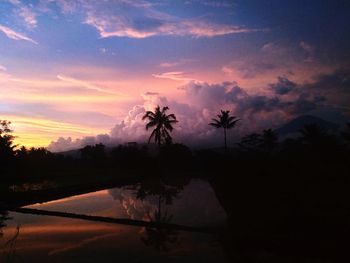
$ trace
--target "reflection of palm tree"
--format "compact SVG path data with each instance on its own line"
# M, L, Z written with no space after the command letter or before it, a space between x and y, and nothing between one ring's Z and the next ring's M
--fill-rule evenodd
M159 106L157 106L154 112L150 111L147 111L145 115L143 116L143 120L148 119L148 124L147 122L146 127L147 131L150 128L155 127L151 134L148 142L149 142L154 138L155 143L156 143L160 146L162 143L167 142L171 142L172 138L169 132L172 132L173 128L172 124L178 122L174 114L170 114L168 115L167 116L166 111L170 109L168 107L164 107L163 106L162 111Z
M148 213L148 219L152 222L157 224L158 222L159 227L146 227L145 232L146 236L141 238L142 242L147 246L151 246L158 250L165 251L169 251L169 244L174 244L177 240L177 232L171 229L159 226L162 224L167 224L171 223L172 215L168 215L168 211L162 211L162 205L165 204L167 205L172 204L173 198L175 198L181 190L183 188L180 186L170 186L165 184L159 179L157 180L153 180L143 181L140 186L137 192L137 198L143 200L148 196L158 196L158 201L157 208L152 216Z
M165 201L166 204L172 204L172 201L174 197L175 199L182 189L183 189L181 185L175 186L171 186L166 184L161 181L161 179L156 179L152 180L145 180L141 182L137 191L136 196L137 199L143 200L148 196L158 196L159 203Z
M240 119L234 116L230 116L229 111L225 111L221 110L221 114L217 115L218 119L213 119L212 118L213 122L208 124L217 128L223 128L224 130L224 141L225 151L227 151L227 138L226 132L227 134L227 129L229 129L233 128Z
M147 246L153 246L156 250L165 251L169 251L169 245L176 243L177 239L177 232L173 230L168 228L156 227L154 228L150 227L146 227L145 231L146 236L141 238L142 242ZM154 213L154 217L148 215L151 222L163 224L167 224L171 223L172 215L168 215L166 211L162 216L161 211L161 204L159 201L159 208Z

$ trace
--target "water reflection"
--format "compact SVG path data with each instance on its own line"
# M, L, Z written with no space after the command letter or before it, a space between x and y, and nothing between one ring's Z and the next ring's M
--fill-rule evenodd
M0 262L7 262L5 263L11 262L15 262L16 258L17 258L16 249L17 240L20 232L20 226L17 226L16 229L15 233L8 239L4 241L3 245L0 246ZM5 221L11 219L8 215L8 211L0 211L0 238L3 238L4 236L3 228L7 227L6 226Z
M153 214L148 213L146 219L152 222L159 224L168 224L172 223L173 215L169 214L166 206L172 204L174 198L178 197L178 195L183 189L184 183L176 185L168 185L161 179L156 180L150 180L142 181L138 187L136 194L136 198L141 200L145 200L149 196L158 198L158 204L157 209L154 210ZM158 227L146 227L141 238L142 242L147 246L153 247L157 250L162 251L169 251L171 248L171 246L176 244L178 240L178 232L171 229Z
M212 235L179 231L161 227L138 227L103 223L63 218L22 214L12 212L8 214L0 214L0 222L3 227L4 236L0 240L1 247L12 237L16 236L11 245L14 256L8 258L14 262L21 262L19 255L27 262L104 262L166 262L225 262L222 250L213 244L217 237ZM136 185L123 188L117 188L36 205L29 206L32 208L50 211L57 211L118 218L128 218L160 223L172 223L196 226L209 225L219 225L227 219L208 183L200 181L182 182L144 181ZM20 223L21 231L16 229ZM1 257L0 262L5 262ZM12 216L12 220L7 218Z
M3 235L3 227L5 227L6 226L5 221L9 219L8 214L8 212L6 211L0 211L0 237L4 236Z

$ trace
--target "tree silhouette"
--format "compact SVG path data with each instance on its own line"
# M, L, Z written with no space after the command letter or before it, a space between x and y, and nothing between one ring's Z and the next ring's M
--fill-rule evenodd
M146 131L150 128L155 127L150 136L149 139L148 143L150 143L152 139L153 137L155 142L156 143L160 146L163 143L171 143L172 139L170 134L173 130L173 124L178 122L174 114L170 114L168 115L167 116L166 111L170 109L167 107L163 107L161 110L159 106L157 106L154 112L150 111L147 111L145 115L143 116L143 120L147 119L149 121L146 125Z
M278 143L278 135L271 129L266 129L268 130L263 130L263 132L261 138L261 146L266 153L271 153L276 147Z
M239 119L235 116L230 116L230 111L225 111L221 110L221 114L217 115L218 119L213 119L212 118L213 122L208 124L217 128L223 128L224 130L224 139L225 153L227 150L227 129L229 129L233 128L240 119Z
M347 130L343 132L341 132L341 134L346 143L346 144L350 145L350 123L347 123Z
M12 129L10 129L10 124L12 123L6 120L0 120L0 160L5 163L11 159L14 155L14 148L17 146L13 144L13 141L15 137L12 134Z

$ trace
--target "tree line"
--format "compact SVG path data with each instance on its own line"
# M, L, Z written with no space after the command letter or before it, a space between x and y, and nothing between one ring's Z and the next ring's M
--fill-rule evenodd
M348 156L350 144L350 123L347 124L347 129L338 135L330 134L314 124L305 125L299 132L299 137L292 138L288 138L282 141L278 138L278 134L273 129L268 129L264 130L260 133L254 133L244 136L237 145L228 152L227 139L227 130L234 128L242 120L235 116L230 115L230 111L221 110L219 114L208 125L223 130L223 144L224 152L227 156L238 158L264 158L268 157L281 158L282 155L286 158L293 156L297 157L308 155L314 158L339 157ZM190 150L185 145L174 143L171 134L174 129L174 125L179 122L173 113L168 114L169 107L163 107L157 106L154 111L147 111L142 118L146 121L145 130L151 130L148 143L154 142L158 146L160 158L166 159L166 156L177 161L181 159L189 159L188 157L204 158L209 158L210 154L214 154L212 150L199 150L194 152ZM11 128L10 129L11 122L6 120L0 120L0 163L2 167L14 160L19 160L23 163L29 163L33 166L38 165L43 166L46 162L49 167L54 161L65 159L62 155L52 153L46 149L41 147L37 148L33 147L28 149L25 147L14 144L15 137ZM102 144L90 145L79 150L81 160L93 160L100 162L111 157L125 163L131 163L139 160L143 160L150 154L147 145L140 147L136 145L120 145L107 152L106 147ZM215 154L223 154L223 152L216 151ZM40 160L45 160L45 162L40 163Z

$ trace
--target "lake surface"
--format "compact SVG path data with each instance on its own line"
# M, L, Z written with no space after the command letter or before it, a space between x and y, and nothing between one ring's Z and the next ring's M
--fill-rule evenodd
M220 246L218 234L212 233L202 233L107 223L53 216L45 216L10 212L3 216L0 238L0 262L82 262L86 263L91 262L227 262L224 252ZM224 227L226 220L226 215L209 184L200 180L192 180L184 184L167 184L149 181L137 185L105 190L29 206L27 208L113 218L125 218L129 219L197 227Z

